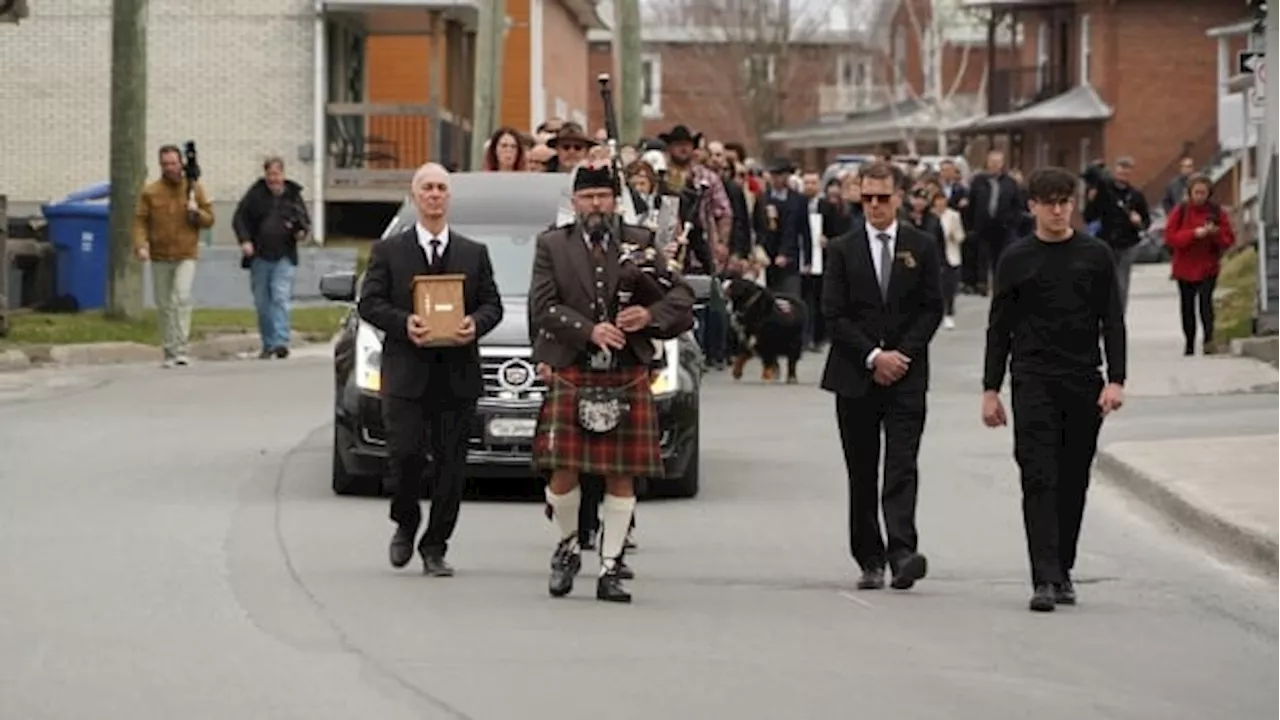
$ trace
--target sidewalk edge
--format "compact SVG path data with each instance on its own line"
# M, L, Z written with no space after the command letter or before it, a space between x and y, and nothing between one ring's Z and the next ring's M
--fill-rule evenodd
M1255 569L1272 576L1277 575L1278 546L1276 541L1258 532L1232 522L1218 514L1198 506L1146 473L1116 457L1107 450L1102 450L1096 455L1096 469L1109 481L1134 496L1177 525L1179 529L1192 533L1219 550Z

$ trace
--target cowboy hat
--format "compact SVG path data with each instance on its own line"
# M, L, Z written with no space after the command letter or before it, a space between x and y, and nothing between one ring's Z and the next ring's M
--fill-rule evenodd
M675 143L688 142L698 146L702 138L702 133L693 134L686 125L676 125L669 133L658 134L658 138L668 146Z
M555 150L560 142L577 142L589 147L597 145L597 141L587 135L581 127L575 123L569 123L560 129L556 135L548 140L546 145Z

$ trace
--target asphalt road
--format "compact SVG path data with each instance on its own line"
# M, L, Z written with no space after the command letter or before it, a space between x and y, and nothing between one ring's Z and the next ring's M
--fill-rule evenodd
M1277 585L1207 554L1105 482L1091 492L1079 565L1081 604L1046 616L1027 612L1027 571L1010 435L981 428L977 418L977 331L963 329L939 335L922 472L919 527L932 574L910 593L857 593L846 547L844 480L829 397L812 386L820 364L810 355L799 387L732 386L722 374L712 377L704 398L703 494L695 500L641 504L633 606L596 603L588 577L574 597L553 601L544 591L551 536L539 502L477 499L467 502L451 556L459 576L437 581L386 566L386 503L334 497L329 491L330 368L323 358L213 364L173 372L144 367L0 375L0 719L84 718L185 719L469 718L488 720L676 718L1046 718L1274 718L1277 713ZM1276 395L1136 399L1104 430L1104 441L1275 432ZM962 328L978 324L976 304L962 316Z

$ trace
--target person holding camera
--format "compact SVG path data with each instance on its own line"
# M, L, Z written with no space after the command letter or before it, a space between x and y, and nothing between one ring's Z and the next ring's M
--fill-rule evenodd
M140 195L132 227L132 237L135 255L141 262L150 262L154 294L163 341L164 368L189 365L187 353L191 326L192 296L201 229L212 228L215 219L211 204L198 178L198 168L194 165L194 145L188 144L190 162L184 167L182 151L175 145L163 145L158 152L161 178L145 185Z
M1207 354L1213 350L1214 318L1213 295L1223 254L1234 244L1234 235L1229 216L1211 198L1212 182L1206 175L1192 174L1187 181L1187 199L1174 206L1169 215L1165 236L1166 245L1172 250L1171 273L1179 286L1181 319L1185 342L1183 355L1193 355L1196 336L1196 315L1198 309L1203 330L1203 352Z
M1127 308L1132 269L1143 234L1152 224L1148 203L1142 193L1130 185L1130 180L1135 163L1131 157L1121 157L1116 162L1112 172L1109 176L1103 172L1097 173L1090 197L1082 215L1087 223L1098 223L1101 238L1110 246L1115 256L1115 264L1122 307Z
M297 245L310 231L309 215L301 194L302 186L285 178L283 159L273 156L263 163L264 175L243 196L233 217L233 228L241 246L242 256L241 266L249 271L262 346L260 358L285 358L289 356L290 322L290 303L298 261Z

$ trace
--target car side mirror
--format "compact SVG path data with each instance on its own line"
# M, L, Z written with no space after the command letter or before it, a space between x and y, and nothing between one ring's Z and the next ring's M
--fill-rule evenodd
M324 274L319 281L320 295L329 300L339 302L354 302L356 294L356 273L352 271L340 271Z
M712 278L707 275L688 275L683 278L687 285L693 290L695 297L695 302L704 302L710 299L711 295L711 286Z

